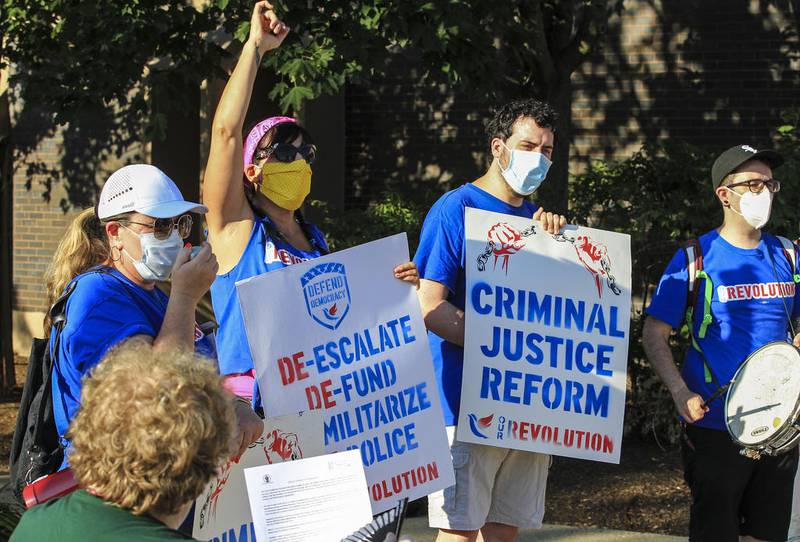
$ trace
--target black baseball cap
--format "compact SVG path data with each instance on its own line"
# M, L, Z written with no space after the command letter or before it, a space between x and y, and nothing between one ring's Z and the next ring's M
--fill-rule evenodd
M713 188L716 189L725 177L734 171L744 163L751 160L758 160L763 162L773 169L778 167L785 161L778 152L769 149L759 150L749 145L737 145L723 152L715 161L712 167L712 180Z

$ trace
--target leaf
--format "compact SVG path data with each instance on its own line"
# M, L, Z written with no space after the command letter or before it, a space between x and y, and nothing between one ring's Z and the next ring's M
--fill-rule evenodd
M229 4L229 0L217 0L216 3L218 8L224 11L228 5Z
M300 110L304 101L308 99L312 99L315 97L313 92L310 88L301 86L294 86L279 102L284 113L291 110L296 112Z
M239 24L234 34L234 37L243 43L247 40L250 30L250 21L246 21Z

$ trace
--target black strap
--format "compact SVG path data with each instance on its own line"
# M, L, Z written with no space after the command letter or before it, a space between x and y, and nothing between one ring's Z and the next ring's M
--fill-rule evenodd
M49 310L49 315L54 331L52 352L51 356L43 356L44 363L47 364L49 358L49 365L42 368L46 376L43 385L43 399L39 404L36 420L34 438L33 442L40 442L42 428L44 424L44 418L48 405L52 406L52 380L53 370L58 358L61 334L67 322L66 313L66 305L69 298L74 291L77 284L77 280L72 280L68 285L60 296L55 301ZM44 400L46 397L50 397L50 401Z

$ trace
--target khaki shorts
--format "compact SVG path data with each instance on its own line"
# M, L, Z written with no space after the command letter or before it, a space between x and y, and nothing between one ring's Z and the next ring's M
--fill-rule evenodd
M428 496L429 510L429 525L433 528L466 531L479 530L484 524L492 522L523 528L540 528L544 514L545 492L548 472L551 460L550 455L454 441L456 427L446 427L455 473L456 484Z

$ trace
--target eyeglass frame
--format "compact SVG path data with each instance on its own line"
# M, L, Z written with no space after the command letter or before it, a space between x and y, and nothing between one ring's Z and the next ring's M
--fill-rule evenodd
M317 148L315 144L305 143L298 147L290 143L282 142L275 142L266 147L257 148L253 155L253 161L268 160L274 153L277 160L284 163L292 162L297 154L300 154L305 161L310 165L315 161ZM279 147L289 147L294 151L290 160L284 160L279 157L276 152Z
M774 179L749 179L725 185L726 188L731 188L746 185L749 191L753 193L761 193L766 188L771 193L776 193L780 191L781 185L781 181ZM761 183L762 187L760 191L752 190L751 183ZM774 190L769 186L775 186Z
M183 240L189 237L193 224L193 217L189 214L183 214L178 219L156 218L153 223L143 223L124 218L117 219L114 221L121 223L134 224L148 227L152 229L155 239L160 240L168 239L174 229L177 231ZM165 221L170 220L170 227L167 234L162 236L156 233L157 232L156 225L161 221ZM180 222L185 219L189 220L185 235L181 234L180 227Z

